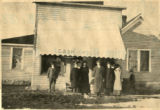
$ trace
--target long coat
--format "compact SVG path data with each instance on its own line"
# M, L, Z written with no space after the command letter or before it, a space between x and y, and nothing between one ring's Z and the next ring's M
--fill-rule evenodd
M104 74L105 80L105 87L106 89L113 90L113 88L115 77L114 72L112 68L106 68L105 71L105 76Z
M102 89L103 85L103 79L105 78L103 78L105 70L104 67L101 67L99 68L96 66L93 71L93 76L95 80L95 91L96 93L101 92L103 88Z
M77 77L76 81L77 80L79 91L81 87L81 81L82 83L81 78L83 76L81 68L76 69L78 70L77 73L78 73Z
M73 88L77 88L79 86L78 79L78 69L76 68L72 68L70 76L71 86Z
M80 91L83 93L89 93L90 92L89 79L89 68L87 67L83 68L82 66L80 76Z

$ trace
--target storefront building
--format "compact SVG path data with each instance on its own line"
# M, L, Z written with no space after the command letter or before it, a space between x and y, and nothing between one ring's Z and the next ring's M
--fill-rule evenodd
M36 18L35 35L35 39L34 46L35 44L34 70L31 83L32 89L48 89L48 81L46 73L50 63L58 57L62 60L61 67L61 72L57 80L56 88L60 90L65 90L66 84L70 82L70 71L72 67L72 60L75 58L79 58L87 61L90 70L89 74L91 79L92 70L94 66L95 61L97 58L102 59L110 58L115 59L118 63L125 59L126 53L123 41L121 35L120 30L122 27L122 10L126 8L122 7L112 6L85 4L74 3L54 2L44 2L36 2Z

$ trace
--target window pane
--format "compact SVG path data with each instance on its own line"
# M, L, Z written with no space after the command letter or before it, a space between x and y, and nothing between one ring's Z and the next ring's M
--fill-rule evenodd
M140 71L149 71L149 51L140 51Z
M134 70L132 71L137 71L137 50L129 50L128 61L128 69L129 71Z
M13 48L13 52L12 61L12 69L21 69L22 55L22 48Z

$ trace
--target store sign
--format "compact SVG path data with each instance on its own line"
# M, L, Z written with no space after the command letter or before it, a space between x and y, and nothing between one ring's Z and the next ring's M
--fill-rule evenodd
M98 49L85 50L73 49L54 49L54 53L56 54L63 55L70 55L75 56L73 55L80 56L99 56L99 52Z

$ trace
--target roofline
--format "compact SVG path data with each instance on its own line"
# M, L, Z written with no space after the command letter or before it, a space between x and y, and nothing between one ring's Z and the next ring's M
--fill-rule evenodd
M10 43L1 43L2 46L18 46L29 47L33 47L35 45L33 44L22 44Z
M111 6L107 5L98 5L88 4L74 3L58 2L44 1L35 1L32 3L45 4L51 4L55 5L68 6L76 6L80 7L93 8L105 9L118 10L125 10L126 8L127 7L117 6L113 6L109 5Z
M121 29L122 34L123 34L129 30L131 28L137 23L142 21L143 19L141 15L141 13L139 14L135 17L133 21L132 21Z
M13 37L3 38L0 40L5 40L14 38L18 38L28 36L32 36L33 35L34 37L34 34L30 34L28 35L24 35L16 37Z

